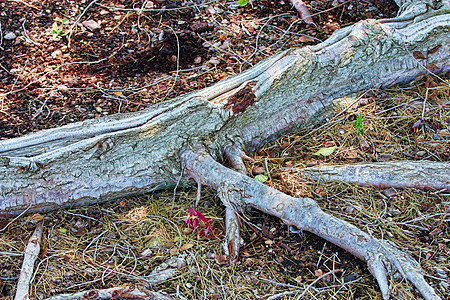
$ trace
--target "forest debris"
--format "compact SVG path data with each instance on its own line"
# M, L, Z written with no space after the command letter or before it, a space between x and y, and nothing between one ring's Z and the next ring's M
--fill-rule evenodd
M19 279L17 284L17 288L14 300L24 300L29 298L29 290L30 282L33 272L34 264L38 257L40 250L40 245L42 236L43 228L43 223L39 222L37 225L35 230L30 238L27 246L24 252L24 257Z
M97 299L141 299L168 300L172 300L173 298L167 295L160 292L149 291L144 287L126 286L128 287L116 287L104 289L97 289L69 294L63 294L50 297L44 300L74 300Z

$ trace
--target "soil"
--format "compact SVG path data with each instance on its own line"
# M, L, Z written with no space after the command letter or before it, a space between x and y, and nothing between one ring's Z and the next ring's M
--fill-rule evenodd
M257 0L242 7L231 1L208 2L196 0L192 1L63 1L33 1L7 0L0 4L0 19L3 36L0 46L0 139L11 138L31 132L105 115L139 110L155 103L187 92L205 87L226 77L243 71L262 59L284 49L314 44L330 35L333 31L362 19L373 18L387 18L395 15L396 7L393 1L306 1L317 26L307 24L299 19L299 15L288 1ZM16 36L12 39L6 37L12 34Z
M36 131L104 115L136 111L161 101L208 86L228 76L239 73L265 58L285 49L315 44L327 38L336 30L362 19L394 17L397 9L393 1L306 1L316 25L306 24L288 1L255 0L242 8L233 1L155 1L107 0L91 1L7 0L0 3L0 19L2 38L0 44L0 139L8 139ZM222 240L224 234L223 207L207 189L202 195L202 212L217 230L211 240L200 237L182 222L196 195L192 190L178 190L172 208L173 192L159 193L86 207L45 214L46 226L38 268L32 289L33 297L42 298L61 293L134 284L138 281L135 276L145 276L167 259L182 235L184 251L178 250L192 261L173 278L153 287L184 299L259 299L305 287L330 270L344 269L315 283L307 295L311 299L374 299L380 296L377 284L364 263L345 251L313 235L289 229L278 220L259 212L249 211L242 227L242 236L245 241L238 265L221 264ZM296 180L295 167L318 163L311 150L340 144L343 150L327 160L334 163L372 160L379 150L374 147L364 150L363 139L378 141L389 135L394 140L384 141L383 151L399 158L406 152L415 159L423 149L414 144L419 138L416 132L409 132L415 122L395 119L396 109L407 100L388 96L368 93L366 106L348 112L347 119L335 129L326 126L313 134L302 132L296 136L280 138L254 154L255 161L246 165L253 176L271 169L272 178L267 183L289 195L315 198L325 211L331 211L379 236L378 229L392 223L405 223L406 233L383 227L389 237L414 254L428 274L435 276L434 287L439 283L433 268L448 264L448 236L450 230L444 217L449 208L448 196L442 193L426 193L406 190L389 197L387 209L384 194L376 190ZM24 217L11 224L0 238L1 253L22 253L40 215ZM21 256L3 255L0 262L0 297L12 299L22 260ZM355 133L344 135L329 132L353 132L356 117L364 111L368 115L377 109L393 115L378 115L366 122L364 139ZM449 160L448 145L434 144L426 151L436 159ZM404 282L395 286L398 298L418 297L409 284ZM303 134L308 134L302 145L290 146ZM409 228L407 220L416 218L422 223ZM448 97L448 89L439 91L435 99ZM160 218L174 220L182 234L165 221ZM380 213L388 214L391 223L385 223ZM234 114L244 111L246 107L233 107ZM253 101L249 85L246 104ZM145 256L149 243L158 244ZM407 217L396 215L398 211L412 213ZM400 128L407 131L406 138L401 137ZM420 88L410 93L425 93ZM138 210L146 211L139 218ZM289 157L281 155L283 149ZM433 217L422 217L427 213Z

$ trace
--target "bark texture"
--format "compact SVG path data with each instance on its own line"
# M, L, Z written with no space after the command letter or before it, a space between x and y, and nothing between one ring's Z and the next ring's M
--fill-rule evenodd
M365 186L370 186L384 189L392 187L395 188L407 187L428 190L433 189L450 191L450 163L446 162L420 161L406 161L395 161L371 163L362 163L349 165L329 166L322 166L298 170L301 174L310 176L316 179L320 179L334 181L343 181Z
M450 67L450 2L445 0L431 2L399 0L401 14L396 18L377 21L367 20L337 31L326 41L315 46L287 50L263 61L243 73L226 79L208 88L187 94L136 113L118 115L77 123L0 142L0 218L20 213L25 210L35 211L96 202L176 185L184 170L199 183L215 188L227 209L228 249L234 260L240 243L237 216L243 206L249 205L280 218L288 224L314 233L347 250L366 262L379 284L384 298L389 298L389 288L386 276L396 271L412 282L426 299L440 299L424 279L418 263L389 242L377 240L354 226L323 212L313 200L308 198L293 198L257 182L246 175L242 164L243 150L252 151L281 134L302 126L310 126L323 120L336 109L333 100L358 91L409 81L420 73L448 71ZM238 172L219 164L225 155ZM417 52L421 52L425 59L415 59ZM182 186L189 183L186 176L181 181Z
M243 73L224 80L208 88L178 97L136 113L115 115L56 128L0 142L0 216L15 215L28 208L32 211L58 208L63 205L82 204L148 191L173 185L181 175L182 167L179 156L180 151L194 145L201 145L216 158L220 158L226 145L235 144L252 151L279 134L301 126L308 126L324 119L332 108L333 99L364 89L389 85L410 80L420 73L428 72L427 66L433 66L434 72L450 69L449 16L450 5L448 1L436 1L433 5L423 2L402 1L401 13L397 18L377 21L367 20L337 31L326 41L318 45L285 51L265 60ZM425 60L414 59L415 50L427 55ZM439 50L428 55L427 51L438 46Z

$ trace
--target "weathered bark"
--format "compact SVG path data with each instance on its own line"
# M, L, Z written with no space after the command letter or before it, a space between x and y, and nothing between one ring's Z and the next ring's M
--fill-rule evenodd
M384 189L392 187L397 188L415 188L427 190L433 189L450 191L450 162L418 161L406 161L396 161L369 163L361 163L349 165L327 166L322 166L298 170L303 175L307 175L316 179L320 179L332 181L340 181L358 184L358 185L375 187Z
M220 165L225 149L255 150L267 141L286 131L320 122L333 111L335 99L368 88L387 86L411 80L419 73L446 71L450 69L450 2L443 0L430 3L399 0L401 14L397 18L378 21L368 20L337 31L326 41L318 45L285 51L265 60L243 73L226 79L208 88L178 97L136 113L118 115L77 123L0 142L0 216L16 215L25 209L32 211L58 208L65 205L90 203L171 186L178 181L184 170L197 181L216 189L228 210L239 210L242 205L250 205L281 218L287 223L317 234L346 249L368 263L370 269L378 281L384 297L388 296L386 274L396 269L415 285L426 299L440 299L425 281L417 263L390 243L377 240L353 226L321 211L312 199L293 198L269 188L242 174ZM239 233L229 234L232 249L239 246ZM242 169L240 158L232 154L228 157L235 167ZM427 59L416 59L419 50ZM229 215L234 230L236 217ZM181 185L189 184L187 178L182 178Z
M167 295L157 292L150 291L143 287L136 287L132 286L130 287L117 287L105 289L96 290L92 290L70 294L64 294L51 297L44 299L47 300L73 300L96 299L125 299L158 300L172 300L173 298Z
M334 99L364 89L389 85L410 80L430 66L439 71L446 71L450 68L449 33L449 1L438 1L434 7L409 1L398 18L378 21L367 20L337 31L326 41L315 46L288 50L265 60L243 73L224 80L208 88L179 97L136 113L117 115L87 121L0 142L0 215L17 214L31 205L30 211L58 208L62 205L83 204L169 186L178 180L182 169L179 154L181 150L193 145L201 144L217 158L221 157L224 147L234 143L251 151L278 134L299 126L308 126L325 118ZM414 58L413 51L419 51L428 57L425 61ZM439 50L431 54L426 52L438 46Z
M36 261L39 255L42 236L43 230L43 224L44 223L40 222L33 233L24 252L24 258L19 278L17 284L17 288L14 300L25 300L30 298L29 295L30 280L31 280L33 273L35 261Z
M190 175L216 190L226 206L243 207L249 205L269 214L281 218L287 225L311 232L331 242L348 251L367 263L370 271L378 281L384 299L389 299L389 285L387 281L387 274L392 274L398 271L405 278L413 283L425 299L441 299L425 280L420 269L420 265L411 257L400 250L390 242L377 239L354 226L322 211L314 200L309 198L294 198L256 181L249 177L232 170L218 163L209 155L197 149L183 151L182 156Z

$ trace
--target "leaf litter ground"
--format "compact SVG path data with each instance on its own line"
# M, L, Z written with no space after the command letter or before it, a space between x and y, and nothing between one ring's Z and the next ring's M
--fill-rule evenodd
M359 19L392 16L395 12L393 3L345 1L308 1L317 27L303 24L289 3L256 1L243 8L236 7L234 2L98 2L89 9L80 21L95 20L101 29L91 31L86 27L76 26L68 48L68 35L56 35L50 31L57 17L67 19L60 32L67 32L89 2L79 6L69 2L42 1L25 5L19 1L8 0L0 18L3 30L17 33L16 40L5 40L1 46L1 138L9 138L33 131L108 114L138 110L159 101L209 85L227 76L240 72L280 49L311 44L324 39L335 30ZM204 190L199 211L208 218L216 230L213 236L206 240L184 222L188 209L193 207L196 196L194 190L177 190L128 198L94 206L45 214L45 231L41 254L32 284L32 296L41 299L55 294L149 282L152 269L177 268L173 277L153 285L152 289L166 292L180 299L295 299L302 294L308 299L378 299L380 295L377 284L363 263L343 250L315 236L290 229L274 218L252 210L242 218L242 236L246 242L237 265L228 265L223 257L224 209L212 192ZM324 210L348 221L378 237L385 237L412 254L420 263L432 284L444 298L449 298L449 201L447 192L404 189L384 191L350 184L314 181L300 176L298 170L315 165L399 159L423 159L447 161L450 154L448 143L450 122L448 77L441 79L426 77L406 87L366 91L357 102L349 98L345 109L326 124L274 140L252 156L256 160L246 166L252 176L266 175L268 184L290 195L315 198ZM0 236L0 296L12 299L22 260L21 255L40 215L21 217L3 230ZM413 299L418 297L410 284L399 279L392 279L394 298ZM325 147L337 147L328 157L317 157L312 154ZM174 264L167 261L178 256L184 263ZM360 132L356 124L359 116L364 133Z

